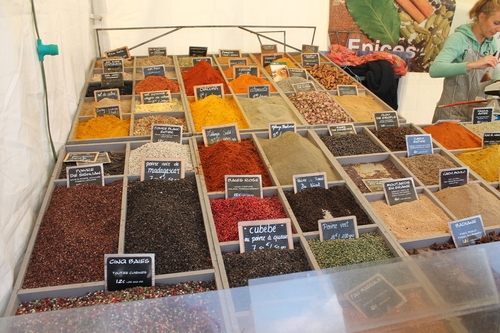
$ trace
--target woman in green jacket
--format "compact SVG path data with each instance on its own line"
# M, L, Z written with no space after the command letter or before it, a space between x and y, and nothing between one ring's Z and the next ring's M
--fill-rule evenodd
M500 0L479 0L468 13L472 23L460 25L447 39L442 49L430 67L429 73L431 77L444 77L443 92L437 105L443 105L474 100L478 97L485 99L484 88L491 83L500 79L500 69L496 68L499 63L497 56L497 45L494 36L500 29ZM470 121L472 107L466 104L450 107L436 107L432 122L443 119L453 119L463 121Z

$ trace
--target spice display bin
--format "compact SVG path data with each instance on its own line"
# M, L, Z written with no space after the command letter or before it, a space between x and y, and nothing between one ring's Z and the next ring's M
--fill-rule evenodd
M78 110L77 115L79 115L79 120L82 121L88 120L94 117L94 107L96 104L93 97L84 97L81 101ZM130 116L133 105L133 99L131 95L127 96L121 96L119 104L121 104L121 108L122 116ZM125 108L124 106L128 106Z
M131 120L131 132L132 136L140 137L143 140L151 138L151 134L149 135L135 135L137 127L135 122L148 117L163 116L167 116L175 118L184 123L187 131L183 131L182 136L187 137L191 135L194 131L193 126L188 119L186 119L184 111L178 111L176 112L158 112L136 113L133 114ZM150 122L153 124L158 122ZM169 125L168 123L164 125Z

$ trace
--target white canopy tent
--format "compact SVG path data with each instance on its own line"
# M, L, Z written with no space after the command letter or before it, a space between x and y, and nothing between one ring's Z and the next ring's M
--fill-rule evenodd
M0 81L0 149L1 155L0 176L0 274L2 281L0 288L0 314L5 308L53 167L54 159L48 134L48 118L55 151L65 144L92 61L98 54L94 28L128 27L224 25L277 26L316 26L314 42L322 51L328 48L329 0L301 1L242 1L220 0L163 1L145 0L138 3L125 0L96 0L92 1L62 0L33 0L37 22L35 26L31 1L5 0L0 7L1 42L3 47L0 57L2 64L2 77ZM236 28L214 28L184 29L133 50L131 55L146 55L148 46L166 46L169 54L186 54L189 45L206 46L211 54L221 48L240 49L244 52L259 52L259 42L255 35ZM400 81L400 113L411 122L428 123L440 92L441 80L430 79L425 73L410 73ZM159 35L160 31L120 31L105 31L98 36L102 51L125 46L132 46ZM59 56L46 56L43 63L47 86L48 110L45 105L44 83L41 64L38 59L36 41L39 37L44 44L56 44L59 48ZM286 43L297 47L311 42L312 33L311 29L286 29ZM474 2L461 0L456 14L465 21L465 12ZM280 31L271 35L279 41L283 37Z

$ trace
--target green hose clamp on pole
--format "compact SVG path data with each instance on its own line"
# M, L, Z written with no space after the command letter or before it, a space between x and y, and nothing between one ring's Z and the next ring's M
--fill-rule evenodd
M54 44L45 45L43 44L42 43L41 39L37 39L37 48L38 56L40 61L44 61L44 56L47 55L58 55L58 46Z

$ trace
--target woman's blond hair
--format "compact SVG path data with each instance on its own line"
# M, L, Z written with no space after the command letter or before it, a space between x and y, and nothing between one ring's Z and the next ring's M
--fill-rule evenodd
M500 10L500 0L480 0L476 2L474 6L470 9L469 14L470 20L471 18L473 22L477 22L480 13L483 13L488 17L497 11Z

